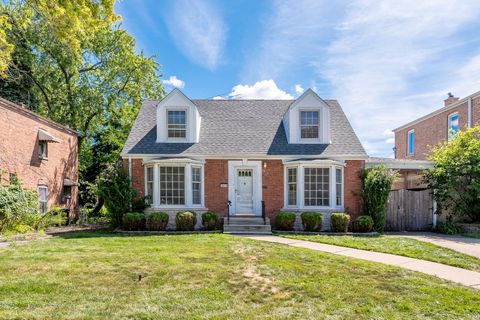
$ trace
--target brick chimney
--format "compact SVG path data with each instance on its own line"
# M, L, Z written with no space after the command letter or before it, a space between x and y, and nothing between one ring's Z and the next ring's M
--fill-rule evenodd
M455 97L450 91L448 94L448 98L444 100L444 106L447 106L452 104L458 101L459 99L459 97Z

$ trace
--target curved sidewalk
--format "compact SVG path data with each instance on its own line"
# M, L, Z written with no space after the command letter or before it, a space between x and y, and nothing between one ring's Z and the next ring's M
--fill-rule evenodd
M418 259L395 255L364 250L350 248L333 245L319 243L267 235L249 235L244 237L257 240L283 244L290 246L310 249L334 254L349 257L396 266L411 270L420 272L431 275L476 289L480 290L480 272L477 272L433 262Z

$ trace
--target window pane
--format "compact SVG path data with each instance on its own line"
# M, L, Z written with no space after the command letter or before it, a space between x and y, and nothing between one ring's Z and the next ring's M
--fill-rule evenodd
M292 206L297 204L297 182L296 184L297 178L297 168L289 168L287 172L288 178L288 196L287 205L292 205Z
M449 116L449 128L448 135L449 141L452 136L455 137L457 136L459 127L459 119L458 114L454 114Z
M201 168L199 167L192 167L192 203L195 205L200 205L201 203Z
M300 122L301 138L318 138L319 136L319 112L317 111L301 111L300 114Z
M342 195L343 191L342 180L342 170L337 168L336 171L336 204L337 206L341 206L342 204Z
M410 154L414 154L414 144L415 140L414 138L415 136L414 131L410 131L408 134L408 153Z
M184 111L168 111L167 121L168 131L168 137L171 138L185 138L186 136L186 112Z
M184 190L184 181L185 177L184 172L185 167L160 167L160 204L165 205L185 205Z
M329 168L304 168L304 176L305 181L304 186L304 196L305 206L329 206L329 177L330 173Z

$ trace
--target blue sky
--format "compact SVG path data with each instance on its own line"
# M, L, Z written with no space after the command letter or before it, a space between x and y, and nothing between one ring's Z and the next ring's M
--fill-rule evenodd
M377 156L393 156L393 136L390 130L441 107L448 91L462 98L480 89L480 1L461 0L341 1L314 0L268 1L240 0L236 1L154 0L124 0L116 4L116 10L123 18L122 26L136 37L138 50L154 56L162 66L163 80L168 91L177 86L191 98L263 98L287 99L296 97L308 88L314 89L322 98L339 100L368 153Z

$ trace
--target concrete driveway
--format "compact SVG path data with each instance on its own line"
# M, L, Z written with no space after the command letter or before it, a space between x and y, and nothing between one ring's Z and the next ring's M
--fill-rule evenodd
M463 237L461 236L445 235L433 233L425 232L405 232L403 233L387 233L386 236L397 236L412 238L417 240L431 243L440 246L454 250L458 252L466 254L475 257L480 258L480 239Z

